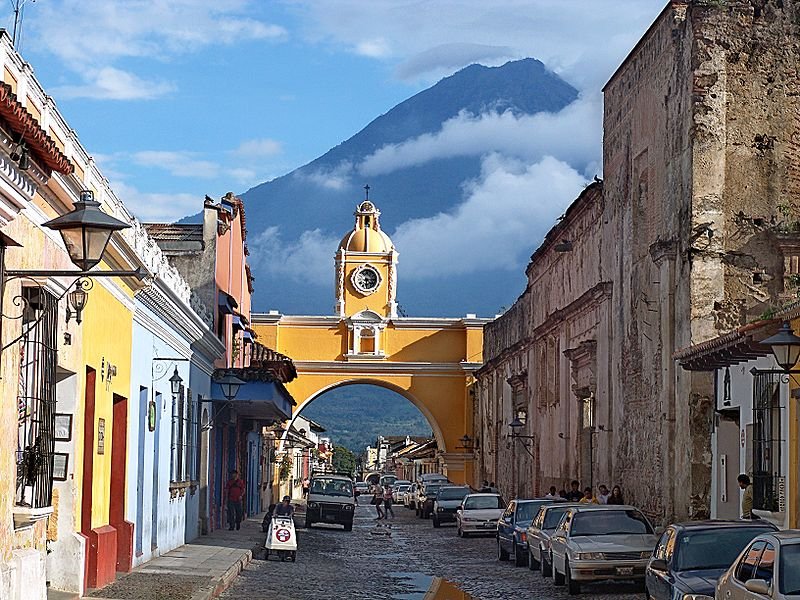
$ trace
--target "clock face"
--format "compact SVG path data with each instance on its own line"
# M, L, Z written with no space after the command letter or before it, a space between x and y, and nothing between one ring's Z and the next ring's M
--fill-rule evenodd
M365 294L369 294L375 291L379 287L381 280L380 275L375 268L369 265L365 265L355 270L352 277L352 282L355 288L360 292Z

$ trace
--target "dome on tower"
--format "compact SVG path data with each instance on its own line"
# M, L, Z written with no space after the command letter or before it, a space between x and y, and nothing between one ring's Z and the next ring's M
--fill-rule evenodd
M380 212L370 200L363 200L354 214L356 218L354 229L344 236L339 247L347 252L388 253L395 249L390 238L381 230L379 220Z

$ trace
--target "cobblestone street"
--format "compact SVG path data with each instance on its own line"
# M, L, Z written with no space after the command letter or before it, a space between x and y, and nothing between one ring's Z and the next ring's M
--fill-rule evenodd
M497 559L494 537L458 539L454 526L447 525L435 530L430 521L417 519L412 512L401 507L395 507L396 518L392 523L391 536L379 535L372 507L362 505L357 509L353 532L347 533L340 527L315 526L311 531L299 528L297 563L281 562L273 557L266 562L261 555L247 567L222 598L243 599L316 600L326 598L385 600L470 600L556 599L568 597L565 588L556 588L550 579L544 580L539 573ZM644 596L633 584L585 585L582 597L607 600L639 600ZM438 583L438 593L425 596L426 592ZM441 578L452 584L438 582L435 578Z

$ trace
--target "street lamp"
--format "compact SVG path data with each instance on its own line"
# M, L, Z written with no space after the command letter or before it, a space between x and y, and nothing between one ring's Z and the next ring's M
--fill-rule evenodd
M784 322L778 333L762 341L763 345L769 346L778 364L783 371L790 373L800 357L800 337L796 336L788 322Z
M178 372L177 366L175 367L174 372L172 376L169 380L173 397L177 397L180 393L181 387L183 381Z
M74 203L74 207L72 211L47 222L42 225L60 233L70 256L71 261L83 271L87 271L95 266L100 262L113 232L128 228L130 225L107 214L100 210L100 203L94 200L94 193L89 190L82 190L80 194L80 200Z
M230 402L235 398L240 388L245 382L231 374L227 374L223 377L215 382L220 385L224 397Z

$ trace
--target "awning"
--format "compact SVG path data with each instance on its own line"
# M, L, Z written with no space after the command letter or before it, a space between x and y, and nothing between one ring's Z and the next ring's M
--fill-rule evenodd
M242 331L245 329L245 325L243 324L241 316L235 315L232 318L232 327L234 332L238 331Z
M262 420L286 421L290 419L292 414L292 408L296 403L291 395L282 384L260 369L245 368L239 369L218 370L212 379L211 390L212 401L216 403L228 403L216 378L226 371L245 382L239 389L234 399L230 401L230 406L240 416Z
M224 314L235 314L238 307L238 304L235 298L224 292L220 291L218 295L218 306L220 311Z
M252 334L249 330L245 330L242 335L243 341L244 343L248 344L252 344L254 341Z

